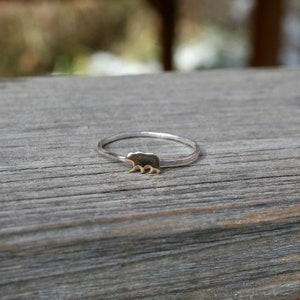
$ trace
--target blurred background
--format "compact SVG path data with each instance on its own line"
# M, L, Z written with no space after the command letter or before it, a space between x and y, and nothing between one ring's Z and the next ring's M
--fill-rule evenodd
M89 75L116 75L150 73L166 70L188 71L217 68L237 68L253 66L300 66L300 0L294 0L122 0L9 0L0 0L0 77L36 75L74 74Z

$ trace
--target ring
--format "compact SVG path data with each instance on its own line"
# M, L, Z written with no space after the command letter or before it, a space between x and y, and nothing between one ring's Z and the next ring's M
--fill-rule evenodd
M200 149L198 144L194 141L190 139L172 134L155 132L139 131L134 131L132 132L125 132L116 134L105 138L101 140L98 144L98 149L101 154L112 159L123 162L130 162L133 166L130 170L130 172L141 171L139 172L144 173L148 169L150 174L155 173L161 173L161 168L170 167L184 166L192 163L196 161L200 154ZM180 156L175 158L171 157L160 158L156 155L152 153L139 152L129 153L125 156L112 152L108 151L105 146L114 142L125 139L139 138L142 137L146 137L170 140L173 141L178 142L187 146L193 150L189 155Z

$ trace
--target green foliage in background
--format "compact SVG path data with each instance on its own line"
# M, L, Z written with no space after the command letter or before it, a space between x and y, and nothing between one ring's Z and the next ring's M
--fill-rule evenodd
M10 76L40 74L56 72L61 73L74 73L83 68L90 54L100 50L109 51L117 53L123 50L127 43L143 42L143 34L138 34L139 30L134 22L145 8L139 1L106 1L87 0L83 1L54 1L12 2L8 1L0 2L0 76ZM135 40L132 34L137 35Z

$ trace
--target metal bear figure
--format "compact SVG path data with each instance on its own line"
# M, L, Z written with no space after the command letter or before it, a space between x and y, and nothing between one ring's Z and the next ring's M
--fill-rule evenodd
M160 167L160 162L159 157L154 154L150 153L137 152L133 153L130 152L126 157L125 160L131 162L133 165L132 169L130 169L130 172L140 171L141 173L145 173L145 171L149 169L149 174L158 173L158 174L161 172Z

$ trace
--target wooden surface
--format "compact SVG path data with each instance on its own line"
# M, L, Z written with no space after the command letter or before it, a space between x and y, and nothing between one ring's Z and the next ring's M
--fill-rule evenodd
M47 77L0 81L0 182L1 200L0 223L0 299L293 299L300 298L300 69L280 70L234 70L202 72L193 74L169 74L113 78ZM118 131L147 130L167 132L187 136L199 142L203 154L200 160L190 166L166 169L159 175L128 173L129 165L108 160L98 154L96 144L102 138ZM110 145L123 154L137 150L155 151L159 154L177 154L186 150L177 145L145 139L125 141Z

